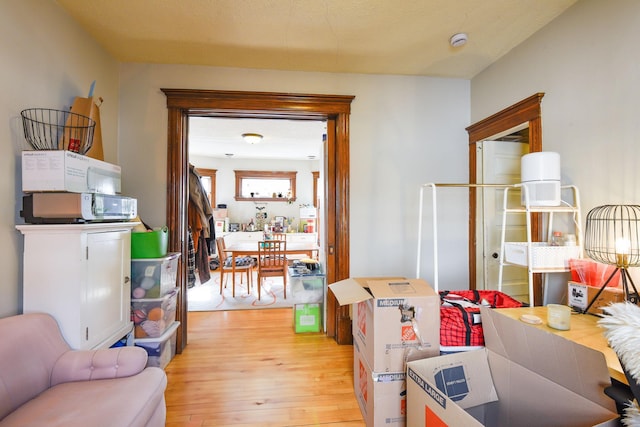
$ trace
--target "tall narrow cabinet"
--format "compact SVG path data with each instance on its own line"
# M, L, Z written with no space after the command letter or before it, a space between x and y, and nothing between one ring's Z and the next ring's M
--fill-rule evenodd
M66 341L73 349L91 349L108 347L129 333L133 326L130 317L131 282L130 241L130 231L137 223L128 222L124 223L102 223L51 225L18 225L17 229L24 235L23 278L23 313L38 312L47 312L57 320Z

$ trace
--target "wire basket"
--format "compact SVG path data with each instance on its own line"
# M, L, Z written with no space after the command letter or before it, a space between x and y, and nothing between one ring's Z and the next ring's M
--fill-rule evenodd
M92 145L96 122L88 117L68 111L40 108L24 109L21 113L25 138L30 145L36 150L66 150L82 154L88 153Z

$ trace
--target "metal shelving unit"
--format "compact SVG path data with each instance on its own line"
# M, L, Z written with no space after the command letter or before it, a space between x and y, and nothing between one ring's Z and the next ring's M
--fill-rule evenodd
M515 184L504 189L500 263L498 282L498 289L502 292L503 282L503 271L505 266L515 266L526 267L528 271L529 304L534 305L533 275L537 273L545 274L545 294L547 286L548 273L564 273L570 271L568 264L569 258L582 258L583 250L580 199L579 191L576 186L561 186L561 194L571 193L572 203L566 202L564 198L559 206L531 206L527 186L523 184ZM553 222L555 214L573 215L573 223L576 240L576 246L551 246L546 243L550 241L554 230ZM527 240L523 242L506 242L507 217L514 214L525 215ZM534 242L532 238L532 216L535 212L546 215L546 242ZM522 199L525 205L515 206L509 206L509 192L518 189L522 192Z

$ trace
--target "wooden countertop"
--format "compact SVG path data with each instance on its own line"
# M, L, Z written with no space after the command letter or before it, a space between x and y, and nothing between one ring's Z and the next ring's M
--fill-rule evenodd
M605 355L606 361L611 377L623 383L628 384L627 380L623 372L618 358L614 351L610 348L601 328L596 324L600 317L589 314L584 314L572 313L571 320L570 329L565 331L552 328L547 325L547 307L541 306L536 307L508 308L494 309L498 312L514 319L519 319L522 314L530 314L538 316L542 320L542 324L535 325L531 324L529 326L538 328L565 338L601 352Z

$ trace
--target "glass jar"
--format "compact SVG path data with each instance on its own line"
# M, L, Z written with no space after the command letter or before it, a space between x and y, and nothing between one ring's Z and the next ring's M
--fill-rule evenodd
M552 237L550 243L551 246L559 246L563 244L563 239L562 232L558 231L554 231L552 235Z

